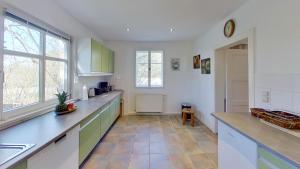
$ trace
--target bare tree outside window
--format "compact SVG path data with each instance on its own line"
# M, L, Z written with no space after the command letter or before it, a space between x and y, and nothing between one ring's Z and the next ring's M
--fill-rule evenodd
M163 87L163 52L159 51L137 51L136 54L136 87Z
M57 89L67 90L67 50L68 52L67 42L58 37L50 36L45 32L10 18L5 18L4 21L4 71L3 98L3 110L7 111L38 103L52 98ZM45 79L45 83L41 83L41 79ZM40 84L45 84L42 89ZM44 40L46 45L44 47L43 45ZM44 98L42 93L45 93Z

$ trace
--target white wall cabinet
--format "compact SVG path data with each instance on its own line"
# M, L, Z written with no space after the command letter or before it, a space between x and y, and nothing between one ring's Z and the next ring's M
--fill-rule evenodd
M79 161L78 157L79 153L79 125L68 132L59 139L52 143L36 154L27 160L27 168L30 169L78 169Z
M248 138L242 135L227 125L219 121L218 124L218 145L219 143L218 149L219 169L256 169L257 167L257 144Z

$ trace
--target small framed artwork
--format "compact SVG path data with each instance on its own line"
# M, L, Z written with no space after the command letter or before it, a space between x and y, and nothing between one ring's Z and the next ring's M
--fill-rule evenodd
M195 56L193 58L193 68L196 69L200 69L201 63L201 56L199 55Z
M211 60L212 59L209 58L201 60L201 73L204 74L211 74Z
M174 71L180 71L180 58L172 58L171 61L171 69Z

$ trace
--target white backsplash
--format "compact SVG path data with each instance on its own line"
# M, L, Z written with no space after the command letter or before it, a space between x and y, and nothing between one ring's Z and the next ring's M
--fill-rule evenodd
M258 74L260 75L256 75L256 84L255 101L256 107L260 107L268 109L277 110L283 110L300 115L300 74L284 74L280 75L268 74ZM263 102L263 94L266 90L270 92L270 99L269 103L267 103Z
M74 98L81 98L82 96L82 89L84 85L88 88L87 89L94 87L98 87L98 84L99 82L110 81L111 76L102 76L98 77L76 77L79 79L75 80L73 94Z

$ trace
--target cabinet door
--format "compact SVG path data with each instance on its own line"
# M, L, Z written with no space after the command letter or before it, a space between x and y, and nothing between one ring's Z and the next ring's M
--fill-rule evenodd
M51 144L30 158L28 159L27 163L28 169L78 169L78 156L79 134L79 126L75 127L75 128L68 132L64 135Z
M109 71L110 73L114 73L114 52L111 50L109 50L109 63L108 61L109 65Z
M108 49L104 46L102 46L101 51L102 51L101 54L102 54L101 57L102 55L101 60L101 72L103 72L107 73L109 70L108 71L109 67L108 63L109 61L109 56L108 56L109 54Z
M22 162L16 166L10 169L27 169L27 160Z
M257 147L256 143L237 132L235 130L221 122L219 122L218 125L218 155L219 169L256 169L257 167Z
M92 50L91 55L92 55L91 58L91 71L94 72L101 72L101 44L96 41L92 39L91 44L91 52Z
M101 131L102 135L104 135L109 127L109 122L110 124L109 119L109 115L108 111L109 107L107 107L109 106L105 107L101 114Z
M79 137L80 137L79 142L79 164L81 164L93 149L98 142L99 142L101 135L100 127L101 125L100 114L98 114L94 117L88 122L83 126L81 126Z

